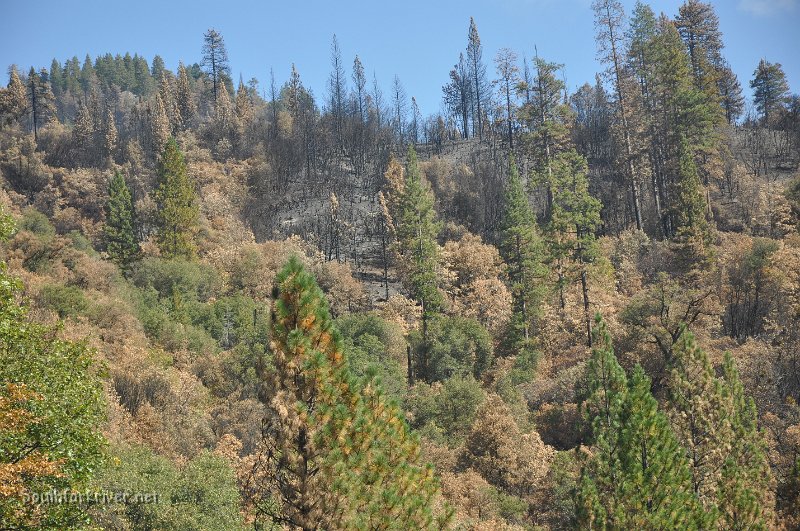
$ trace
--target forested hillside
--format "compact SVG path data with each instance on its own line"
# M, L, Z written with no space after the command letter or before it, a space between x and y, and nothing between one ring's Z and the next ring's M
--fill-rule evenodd
M465 40L442 92L442 112L424 117L399 78L382 88L359 58L344 58L333 35L329 84L311 91L295 67L263 81L232 78L223 35L213 29L197 37L197 53L171 72L160 59L122 53L9 68L8 86L0 90L0 529L15 529L798 529L800 521L800 97L792 94L781 65L763 58L748 79L739 81L728 63L714 6L687 0L676 13L659 15L643 2L626 14L616 0L592 2L601 73L575 91L567 90L560 65L529 51L505 49L485 58L477 20L465 21Z

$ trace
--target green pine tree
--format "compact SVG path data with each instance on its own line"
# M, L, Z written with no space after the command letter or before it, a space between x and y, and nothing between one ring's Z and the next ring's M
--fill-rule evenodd
M728 403L721 383L718 379L705 351L697 345L694 335L685 329L673 349L673 365L668 382L670 412L673 428L687 453L691 466L693 487L708 512L716 512L716 490L723 464L729 453L728 445L732 439L731 427L728 418Z
M105 207L106 220L103 229L103 237L109 258L123 270L128 270L130 266L137 258L139 254L139 244L135 229L136 218L130 191L123 177L119 172L115 173L109 184L108 191L108 200Z
M769 127L775 121L783 106L788 101L789 89L784 72L780 63L771 63L762 58L749 85L753 90L753 98L756 108L762 116L764 124Z
M417 372L423 377L427 378L428 368L428 357L426 352L427 332L429 320L440 311L443 299L438 287L438 276L440 252L437 240L441 225L437 220L433 194L428 185L422 178L418 165L417 156L413 146L409 146L407 164L403 188L397 202L397 213L394 221L397 238L397 249L401 259L402 266L405 270L404 283L411 295L422 307L423 343L417 358Z
M514 160L512 155L509 162L510 168L509 176L505 189L500 251L505 262L508 266L508 277L513 298L514 312L512 319L510 345L514 351L527 350L532 346L532 328L540 313L547 271L543 263L544 246L537 229L535 217L528 200Z
M624 475L618 482L619 499L625 501L618 506L620 511L616 516L625 524L621 527L631 529L691 529L705 525L705 516L692 489L690 469L683 449L679 444L664 414L658 410L657 402L651 393L651 383L641 367L637 365L630 380L621 418L622 432L620 438L620 462Z
M594 337L594 348L586 366L582 399L580 403L583 416L588 428L589 441L592 445L592 457L587 459L583 466L576 494L577 516L580 526L588 528L606 528L617 511L616 505L620 502L614 494L621 470L619 452L620 424L627 388L627 378L614 353L611 337L599 314L595 317Z
M419 464L419 439L410 432L398 407L384 398L379 383L371 378L362 384L354 379L348 370L339 333L334 326L322 291L296 258L292 258L276 279L277 292L273 310L272 339L273 367L265 375L269 383L266 398L268 414L263 442L265 447L259 513L274 523L300 529L339 529L434 528L446 522L448 514L435 514L431 504L439 489L430 467Z
M674 238L678 229L674 212L679 209L678 190L682 181L681 171L682 142L685 137L697 159L705 161L709 166L719 159L721 142L720 129L724 116L716 95L717 89L713 82L703 82L707 87L703 88L694 81L692 62L674 21L663 15L657 19L649 7L639 4L635 12L636 18L631 28L631 59L642 89L644 121L647 126L646 135L650 151L660 155L651 158L654 188L654 200L661 233L666 237ZM708 172L710 168L702 167L698 171Z
M694 489L703 505L708 520L713 526L728 529L766 529L772 525L774 501L773 496L773 481L766 453L766 442L757 424L757 414L753 400L746 396L736 368L730 355L726 353L722 379L717 377L705 351L698 346L693 335L685 330L675 348L675 361L669 383L672 424L689 458Z
M588 345L592 345L591 321L588 279L588 267L597 258L598 250L595 232L601 223L600 212L603 204L589 193L588 170L587 160L573 149L555 156L551 181L553 197L553 206L551 219L547 231L547 241L551 260L555 263L557 282L562 310L565 306L564 291L568 285L577 280L581 283Z
M732 357L726 352L723 370L724 390L730 401L728 418L732 428L732 437L730 451L723 465L722 475L718 489L718 503L721 518L725 528L737 530L769 528L773 518L774 490L764 434L759 428L757 411L753 399L745 395L744 389Z
M657 403L650 391L650 380L638 365L631 378L627 378L614 353L610 336L598 314L594 330L596 345L587 364L585 394L582 406L586 420L591 424L592 452L583 465L577 491L577 515L580 528L621 529L696 529L706 523L693 490L688 462L663 413L658 411Z
M713 238L712 227L706 217L706 202L697 166L694 159L694 152L684 136L680 143L678 177L674 190L675 202L673 206L672 218L675 231L675 240L679 247L679 251L686 262L703 261L711 256Z
M168 257L193 257L196 251L194 237L198 227L199 209L194 181L188 176L184 158L174 138L169 138L159 161L157 171L159 184L154 194L158 207L157 216L158 223L157 240L162 254Z
M544 187L546 198L544 219L549 221L552 211L553 194L551 189L552 163L556 155L566 150L570 142L569 127L572 117L572 110L562 99L565 87L564 82L558 78L558 72L564 65L546 61L537 55L533 58L534 76L529 82L523 82L520 87L530 96L519 112L519 118L526 123L528 131L521 133L521 143L533 164L532 184Z

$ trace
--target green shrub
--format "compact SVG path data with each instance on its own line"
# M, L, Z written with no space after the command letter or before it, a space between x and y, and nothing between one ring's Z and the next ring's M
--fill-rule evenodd
M173 311L179 313L183 311L182 305L193 302L205 302L210 298L217 295L221 285L220 277L213 268L198 262L175 259L171 260L150 257L144 259L136 265L132 276L133 284L142 289L152 288L157 292L160 299L167 299L171 301Z
M375 314L352 314L337 319L336 324L343 337L344 347L350 369L353 374L361 379L373 375L380 379L384 391L393 398L400 399L406 392L406 371L399 359L405 357L405 341L398 327Z
M449 445L455 446L462 441L468 432L474 421L477 410L485 399L485 394L479 383L470 375L466 377L453 377L442 384L436 383L432 385L421 383L416 385L411 389L405 402L406 409L412 414L411 427L422 429L422 433L434 433L440 429Z
M506 520L511 523L519 525L523 525L529 508L529 504L522 499L512 495L507 494L499 490L494 490L498 504L500 515Z
M102 491L152 494L157 496L157 503L138 503L132 499L123 503L99 505L95 509L95 521L104 528L182 530L243 530L243 523L239 512L240 500L233 470L226 460L205 450L180 468L166 458L155 455L149 449L142 447L114 448L114 457L103 471L98 483Z
M56 232L55 228L49 220L44 214L29 206L24 212L22 217L19 222L18 227L19 230L26 230L40 236L47 237L51 237L55 236Z
M143 289L132 291L130 295L136 299L137 315L148 338L157 343L170 352L174 352L186 349L198 356L208 353L214 353L217 349L217 343L214 339L206 330L191 323L187 313L186 305L181 304L176 312L172 301L159 299L159 294L151 285ZM195 302L188 305L192 307L199 304Z
M72 241L72 246L77 250L85 253L90 256L98 256L98 254L87 237L78 231L72 230L65 235Z
M421 332L415 332L411 337L415 352L416 374L430 382L441 381L454 376L464 377L470 374L478 380L484 370L488 369L493 359L492 339L489 333L480 323L473 319L460 317L439 316L431 320L428 325L428 342L424 344Z
M196 303L186 304L186 312L192 324L205 330L216 340L223 349L229 349L237 345L241 342L268 341L268 321L263 318L268 312L267 308L248 297L240 295L219 298L210 304Z
M42 287L38 296L38 303L42 306L57 312L60 318L71 317L82 314L89 308L89 303L81 289L75 286L65 286L54 284L50 284Z
M513 385L518 385L522 383L528 383L532 381L535 376L536 369L538 364L539 354L538 350L526 348L521 350L516 356L511 372L511 381Z

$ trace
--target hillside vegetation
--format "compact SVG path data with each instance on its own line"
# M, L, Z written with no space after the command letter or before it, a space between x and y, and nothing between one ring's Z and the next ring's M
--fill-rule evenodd
M213 29L197 40L204 61L168 70L161 58L108 54L22 70L12 66L0 99L0 518L2 529L665 529L796 529L800 524L800 100L791 94L780 65L761 60L750 82L753 106L747 114L741 86L724 58L719 22L711 4L687 0L672 19L641 3L627 16L616 1L593 2L603 73L569 94L555 64L537 56L526 63L508 48L486 62L475 20L468 25L466 46L443 89L443 113L424 117L398 78L386 94L368 79L358 56L348 69L333 37L329 86L318 99L293 66L286 82L231 81L223 37ZM91 500L90 493L126 493L114 502ZM61 504L43 498L46 493L84 496Z

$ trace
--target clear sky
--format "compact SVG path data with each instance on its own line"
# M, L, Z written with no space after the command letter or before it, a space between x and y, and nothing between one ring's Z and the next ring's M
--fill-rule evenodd
M151 60L157 53L173 71L180 60L188 64L200 62L202 35L211 26L222 32L228 49L234 80L256 77L266 88L271 66L280 85L288 78L291 62L295 63L303 80L318 98L324 95L329 68L331 36L336 33L347 70L358 53L371 79L373 70L387 95L395 73L399 76L409 96L415 96L424 115L440 110L441 86L447 82L450 69L466 45L469 17L474 16L484 47L484 58L493 77L492 59L499 48L508 47L530 58L536 45L542 58L564 64L569 89L594 80L597 65L591 0L407 0L402 2L329 0L234 1L106 0L67 1L61 0L0 0L0 69L14 63L27 70L30 66L49 67L54 57L62 61L76 55L82 60L85 55L137 53ZM800 0L714 0L726 48L724 53L738 75L746 96L750 97L749 81L760 57L783 64L792 92L800 92ZM683 0L655 0L650 3L654 10L674 17ZM629 13L635 0L623 0Z

